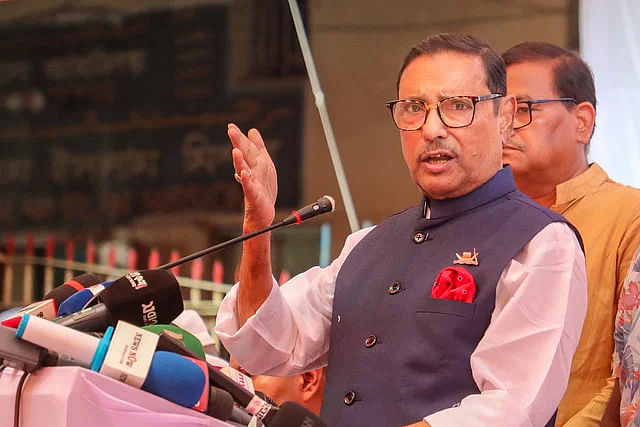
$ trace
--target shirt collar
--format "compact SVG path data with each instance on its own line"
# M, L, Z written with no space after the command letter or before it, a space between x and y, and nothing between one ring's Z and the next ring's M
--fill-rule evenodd
M556 201L555 205L563 205L579 199L601 185L610 178L606 173L598 164L593 162L585 172L562 183L556 186Z
M485 204L502 196L508 193L516 190L511 167L512 166L508 165L501 169L491 178L479 187L469 193L459 197L455 198L439 200L434 200L423 197L423 208L420 213L424 216L428 209L430 212L429 219L434 219L450 217Z

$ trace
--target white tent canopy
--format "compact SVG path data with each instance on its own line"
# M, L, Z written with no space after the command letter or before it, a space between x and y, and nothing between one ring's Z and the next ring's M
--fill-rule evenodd
M590 148L589 161L598 161L613 180L640 188L640 28L633 24L640 21L640 2L629 0L581 0L580 5L580 43L581 55L592 68L595 78L597 101L597 112L596 129Z

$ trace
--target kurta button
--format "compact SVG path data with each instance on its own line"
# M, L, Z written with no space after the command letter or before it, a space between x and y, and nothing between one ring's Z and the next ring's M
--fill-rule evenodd
M421 232L415 232L413 238L415 243L419 244L423 242L425 239L425 234Z
M350 391L346 393L344 397L344 403L347 405L351 405L355 402L356 398L356 394L354 391Z
M401 288L400 283L398 282L394 282L389 286L388 291L389 294L393 295L399 292Z
M375 335L371 335L366 339L365 343L365 347L368 348L370 348L374 346L375 345L377 341L377 337Z

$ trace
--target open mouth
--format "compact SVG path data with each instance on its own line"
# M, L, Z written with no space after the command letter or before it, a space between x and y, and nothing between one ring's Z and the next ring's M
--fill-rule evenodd
M429 164L433 164L435 165L439 164L443 164L454 158L450 155L446 153L433 153L427 155L423 157L423 161Z

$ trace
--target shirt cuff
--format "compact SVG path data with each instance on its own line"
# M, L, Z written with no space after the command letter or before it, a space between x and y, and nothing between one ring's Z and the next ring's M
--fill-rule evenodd
M291 355L298 331L291 327L294 323L288 306L275 279L273 279L271 292L267 298L255 314L248 318L244 325L238 329L237 302L238 283L235 285L223 300L218 311L216 325L214 331L224 345L244 369L251 374L266 374L285 363Z

